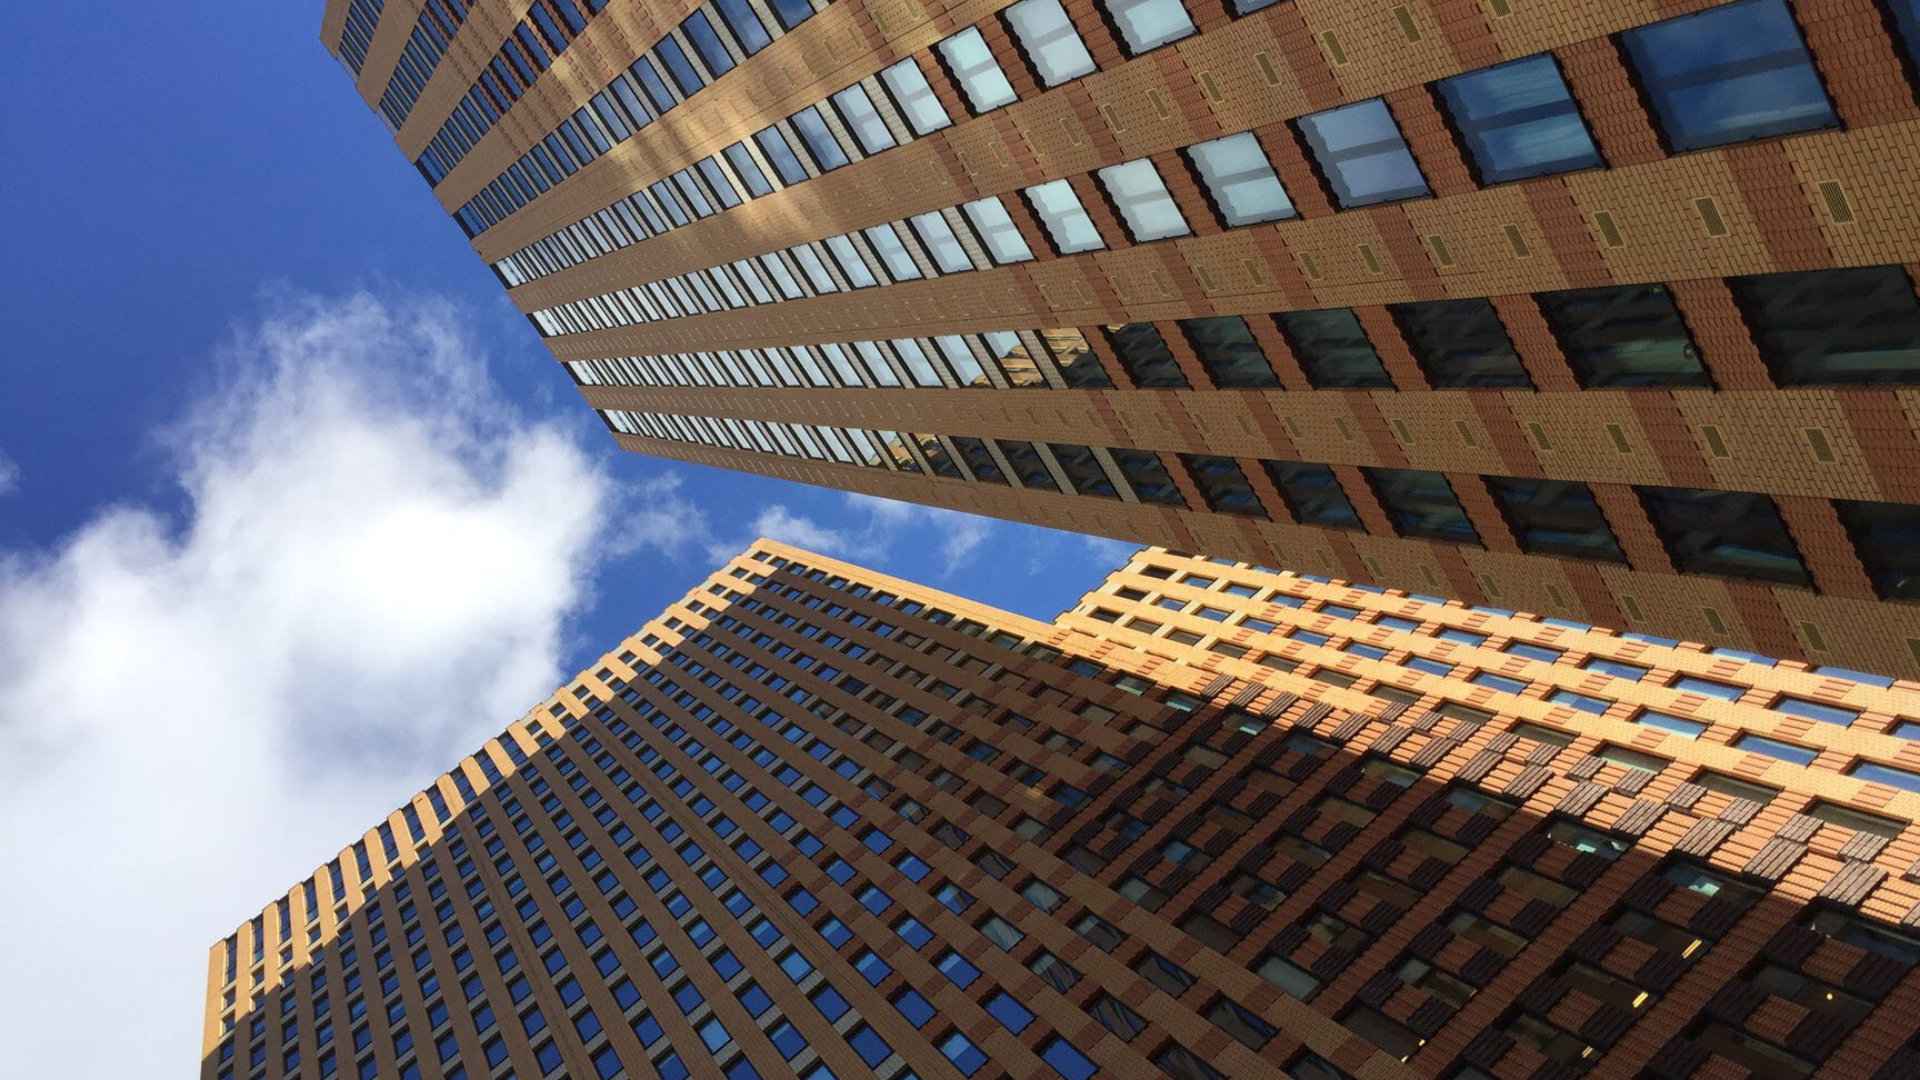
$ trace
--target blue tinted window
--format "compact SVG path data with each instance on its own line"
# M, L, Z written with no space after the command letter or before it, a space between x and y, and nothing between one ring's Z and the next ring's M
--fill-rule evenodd
M771 42L771 36L747 0L715 0L715 7L745 53L751 56Z
M1745 688L1694 677L1680 677L1670 684L1671 688L1684 692L1702 695L1725 701L1737 701L1745 692Z
M703 11L696 11L683 22L681 27L711 74L716 78L735 67L735 62Z
M1773 711L1843 726L1851 724L1859 715L1858 711L1846 708L1793 698L1783 698L1771 707Z
M1548 699L1552 703L1559 704L1591 713L1598 714L1604 713L1611 703L1605 700L1592 697L1565 690L1561 690L1553 693Z
M1873 763L1863 763L1852 770L1851 775L1860 780L1887 785L1909 791L1920 791L1920 774Z
M869 1067L875 1067L892 1055L892 1048L876 1033L869 1026L861 1024L846 1039Z
M815 107L811 106L794 114L789 120L795 130L806 144L816 163L824 171L829 171L848 164L849 159L830 129Z
M1423 470L1380 468L1362 468L1393 525L1402 536L1423 538L1479 545L1479 536L1443 473Z
M1031 1012L1003 991L995 995L987 1004L987 1011L1012 1032L1018 1034L1031 1024L1035 1018Z
M1746 735L1739 738L1732 744L1735 748L1763 754L1802 765L1811 764L1819 754L1817 750L1755 735Z
M1341 206L1349 208L1429 194L1428 186L1384 101L1377 98L1302 117L1298 122L1314 158Z
M1603 162L1553 57L1542 54L1442 80L1436 84L1482 182L1488 184L1600 166Z
M922 995L911 989L902 992L894 999L893 1003L902 1016L916 1028L922 1027L937 1015L937 1011Z
M769 6L787 29L795 28L814 14L814 10L808 0L769 0Z
M755 134L754 139L784 184L795 184L808 179L809 174L800 162L781 131L776 128L770 127Z
M690 96L703 87L704 82L681 47L675 39L669 37L659 40L654 51L684 96Z
M936 966L956 984L962 988L969 987L979 976L981 972L957 953L949 951L938 959Z
M1689 150L1837 125L1837 117L1822 86L1800 32L1783 0L1743 0L1635 29L1621 35L1629 56L1671 146L1676 150Z
M1583 665L1586 670L1598 671L1613 677L1637 681L1649 673L1649 669L1640 666L1602 658L1593 658Z
M1443 676L1451 675L1454 670L1452 666L1442 662L1422 657L1410 657L1406 662L1406 666L1421 671Z
M1262 463L1296 521L1300 524L1355 529L1363 527L1357 514L1331 469L1326 465L1267 460Z
M1511 694L1521 694L1529 685L1524 681L1481 671L1469 680L1474 684L1488 687Z
M1063 1038L1056 1036L1040 1046L1039 1052L1041 1057L1067 1080L1088 1080L1098 1071L1098 1067L1075 1047Z
M961 1033L955 1031L939 1044L940 1050L964 1076L972 1076L982 1068L988 1060L985 1054Z

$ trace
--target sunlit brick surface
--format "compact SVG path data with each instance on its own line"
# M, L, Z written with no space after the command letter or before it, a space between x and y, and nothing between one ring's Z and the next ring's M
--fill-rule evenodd
M646 1077L1193 1078L1911 1077L1920 1069L1917 803L1920 684L1867 679L1148 549L1049 625L771 542L761 541L211 950L203 1077Z

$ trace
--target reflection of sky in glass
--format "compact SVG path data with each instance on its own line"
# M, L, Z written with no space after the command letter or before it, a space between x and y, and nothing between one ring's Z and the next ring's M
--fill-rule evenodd
M1104 242L1067 181L1063 179L1025 189L1038 214L1042 218L1060 251L1064 254L1104 247Z
M1095 70L1095 64L1058 0L1022 0L1005 10L1005 17L1045 85L1052 86Z
M1307 141L1342 206L1351 207L1426 194L1428 190L1423 177L1383 101L1374 99L1303 117L1299 123Z
M1837 121L1797 27L1782 0L1741 0L1736 3L1629 31L1623 39L1674 148L1684 150L1835 125Z
M1183 235L1191 231L1152 164L1144 158L1133 161L1101 169L1098 173L1138 242Z
M1256 137L1248 132L1195 145L1188 150L1229 226L1240 226L1273 219L1292 217L1295 213L1289 198L1273 171Z
M1139 53L1194 33L1195 27L1180 0L1113 0L1107 6L1132 52Z
M1554 61L1544 54L1441 81L1439 88L1487 183L1600 165L1600 158Z
M938 47L965 91L976 112L986 112L1015 100L1017 96L978 30L970 28L941 42Z

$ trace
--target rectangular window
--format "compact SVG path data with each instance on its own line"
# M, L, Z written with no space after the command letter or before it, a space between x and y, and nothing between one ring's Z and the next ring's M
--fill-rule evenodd
M910 57L881 70L879 77L901 115L917 135L924 135L951 125L951 121L916 61Z
M1236 315L1181 320L1180 326L1215 386L1222 389L1279 387L1280 383L1244 319Z
M1831 270L1769 274L1730 278L1728 284L1756 343L1775 378L1781 385L1920 384L1920 304L1909 276L1898 266L1873 266Z
M1341 208L1353 208L1430 194L1422 173L1383 99L1375 98L1301 117L1297 123L1315 162Z
M814 106L810 106L797 112L788 118L788 122L804 143L818 168L824 172L833 170L848 164L850 159L846 150L840 143L832 129Z
M1223 456L1182 454L1181 459L1210 509L1221 512L1266 518L1266 510L1238 464L1232 458Z
M1316 388L1363 387L1392 389L1394 384L1381 359L1352 310L1345 308L1281 312L1275 318L1302 368Z
M1777 758L1803 766L1811 764L1818 756L1818 750L1756 735L1748 734L1735 739L1731 745L1736 748Z
M1435 86L1482 184L1491 184L1602 166L1603 162L1560 71L1551 54L1541 54L1440 80Z
M1480 541L1471 521L1444 474L1435 471L1370 467L1361 469L1399 535L1478 545Z
M1235 227L1294 217L1297 212L1275 173L1256 136L1249 132L1197 144L1186 148L1186 154L1201 178L1212 205L1226 226Z
M1833 504L1878 595L1886 599L1920 600L1920 508L1909 504L1836 500Z
M1049 448L1067 476L1076 493L1118 499L1118 494L1113 485L1112 481L1090 447L1064 444L1049 444Z
M1034 256L1016 224L997 197L989 197L961 205L961 210L972 225L986 251L996 264L1003 265L1033 260Z
M1536 300L1582 386L1590 388L1633 386L1711 386L1686 326L1667 288L1659 283L1557 291L1536 295Z
M943 274L961 272L973 269L973 264L958 237L942 214L936 211L910 217L908 222L937 268Z
M1437 388L1530 388L1532 383L1495 308L1487 298L1393 304L1388 307L1431 384Z
M1096 170L1096 176L1137 244L1189 234L1191 230L1151 161L1146 157Z
M1140 502L1185 507L1186 501L1173 481L1159 455L1151 451L1127 449L1114 449L1109 452Z
M859 143L866 154L874 154L896 146L897 142L863 86L857 83L832 95L830 99L846 126Z
M1535 554L1560 555L1625 563L1626 558L1588 486L1583 483L1486 476L1485 482L1523 551Z
M978 29L971 27L938 43L936 48L955 82L959 85L976 115L983 114L1017 100L1017 95Z
M796 184L808 179L811 175L801 163L781 130L777 127L771 126L753 135L754 140L783 183L789 185Z
M1059 0L1021 0L1002 11L1003 16L1041 84L1051 87L1097 70L1096 65Z
M1063 255L1104 248L1106 244L1068 181L1061 179L1026 188L1024 193L1031 207L1045 228L1058 253Z
M1296 521L1300 524L1358 530L1365 528L1331 468L1320 464L1266 460L1262 463Z
M1635 486L1638 493L1677 568L1686 573L1700 573L1777 582L1805 587L1813 583L1773 499L1761 494L1690 489Z
M1732 3L1628 30L1620 36L1627 55L1670 146L1679 152L1839 125L1799 29L1784 0L1738 0Z
M1141 322L1106 328L1109 341L1136 388L1191 388L1189 383L1154 324Z
M1129 55L1137 55L1197 32L1189 14L1179 0L1101 0Z
M1040 490L1059 491L1059 486L1033 443L1013 440L996 440L997 445L1011 466L1023 487Z

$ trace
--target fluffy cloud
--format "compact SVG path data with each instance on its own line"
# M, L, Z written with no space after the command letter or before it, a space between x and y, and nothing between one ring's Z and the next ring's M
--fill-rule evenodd
M20 475L18 465L5 455L0 453L0 499L12 493L18 486Z
M185 498L178 517L138 504L107 509L52 551L0 553L0 852L9 886L0 896L0 1031L12 1075L92 1077L185 1074L196 1067L206 948L252 912L557 684L566 618L582 603L602 526L616 508L606 476L558 425L522 416L502 399L450 310L432 302L385 304L363 296L330 303L291 298L220 357L220 386L163 438ZM687 543L658 523L627 536L628 550ZM672 488L641 493L640 517L675 497Z
M749 526L754 533L876 568L887 561L904 541L927 545L941 554L938 576L947 577L969 565L982 546L1003 536L1003 522L950 510L859 494L846 494L839 509L848 523L835 528L778 504L763 509ZM738 552L752 536L736 542L709 542L710 552Z

